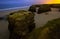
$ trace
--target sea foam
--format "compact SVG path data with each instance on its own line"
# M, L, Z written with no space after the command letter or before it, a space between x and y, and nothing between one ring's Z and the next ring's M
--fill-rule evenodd
M21 7L17 7L11 8L4 9L0 9L0 11L12 10L25 10L29 9L30 6L25 6Z

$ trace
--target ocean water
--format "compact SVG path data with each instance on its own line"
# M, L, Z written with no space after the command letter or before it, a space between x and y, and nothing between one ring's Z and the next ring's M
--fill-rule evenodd
M29 6L35 3L34 2L33 0L0 0L0 9L6 9L10 8L19 7Z
M29 6L33 4L0 4L0 9L5 9L9 8L20 7Z
M21 10L29 8L32 4L0 4L0 13L1 11L10 10L16 10L21 9L19 10L23 9Z

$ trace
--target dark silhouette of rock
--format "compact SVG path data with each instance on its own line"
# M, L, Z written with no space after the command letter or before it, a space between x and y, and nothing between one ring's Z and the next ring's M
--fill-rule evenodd
M33 4L32 7L31 5L28 11L35 12L36 12L36 8Z
M5 18L1 17L0 16L0 20L3 20Z
M55 8L60 8L60 4L51 4L50 7Z
M40 5L39 9L38 10L38 14L46 12L51 11L51 9L49 5Z
M45 12L51 11L50 4L36 4L38 5L34 5L30 6L30 7L28 11L35 12L36 12L37 7L38 8L37 12L38 11L37 13L39 14Z

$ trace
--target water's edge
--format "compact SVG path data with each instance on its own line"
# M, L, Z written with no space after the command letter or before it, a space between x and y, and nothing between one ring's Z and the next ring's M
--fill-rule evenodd
M22 7L18 7L10 8L4 9L0 9L0 11L12 10L18 10L16 9L20 10L25 9L27 9L31 6L24 6Z
M23 7L18 7L12 8L4 9L0 9L0 17L3 17L7 15L12 12L14 12L20 10L28 10L30 6L25 6Z

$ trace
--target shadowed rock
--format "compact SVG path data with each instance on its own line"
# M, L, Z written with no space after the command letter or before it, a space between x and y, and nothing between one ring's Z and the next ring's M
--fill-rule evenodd
M37 7L38 8L37 13L39 14L45 12L51 11L50 6L50 4L36 4L38 5L34 5L30 6L30 7L28 11L35 12L36 12Z
M28 34L31 32L33 32L31 31L35 28L34 19L34 14L30 13L32 12L22 10L21 11L17 11L17 12L13 14L9 14L8 17L8 21L9 23L8 28L10 32L10 39L22 39L20 38L24 39L27 39L28 38Z
M60 39L60 18L50 21L48 21L48 23L44 25L44 26L34 30L35 31L31 32L29 39Z

